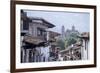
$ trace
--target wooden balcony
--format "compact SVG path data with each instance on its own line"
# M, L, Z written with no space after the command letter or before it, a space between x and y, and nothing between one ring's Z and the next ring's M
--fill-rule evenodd
M24 37L24 41L30 43L37 45L41 43L46 42L46 39L42 36L35 37L31 35L25 35Z

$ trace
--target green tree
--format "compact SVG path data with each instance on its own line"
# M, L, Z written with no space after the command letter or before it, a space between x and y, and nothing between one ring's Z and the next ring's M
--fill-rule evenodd
M58 41L57 39L57 43L58 47L62 48L60 49L63 50L65 49L65 42L63 40L59 39Z
M68 40L67 45L71 45L76 43L76 39L72 37L71 36Z
M66 36L66 39L67 42L66 47L67 47L71 45L76 43L78 38L78 35L75 33L70 34L67 38Z

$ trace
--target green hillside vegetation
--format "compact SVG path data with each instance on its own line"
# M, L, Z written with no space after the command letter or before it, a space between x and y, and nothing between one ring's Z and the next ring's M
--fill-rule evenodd
M67 38L63 40L61 39L60 38L57 42L59 48L60 46L61 50L63 50L69 46L76 43L79 38L78 39L78 34L74 33L71 33L70 35L66 37Z

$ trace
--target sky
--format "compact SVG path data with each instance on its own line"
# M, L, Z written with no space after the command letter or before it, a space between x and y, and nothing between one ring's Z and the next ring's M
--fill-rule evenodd
M64 26L65 28L65 30L70 29L71 29L73 25L76 27L74 28L80 32L89 32L90 28L89 29L90 23L89 19L90 21L90 14L85 12L83 13L84 12L79 13L81 12L74 12L60 11L43 11L29 10L25 10L23 11L27 12L27 16L30 17L40 17L51 23L55 25L55 27L50 30L61 33L61 27Z

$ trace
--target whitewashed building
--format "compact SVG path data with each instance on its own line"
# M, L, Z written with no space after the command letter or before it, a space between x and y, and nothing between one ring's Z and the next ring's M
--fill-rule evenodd
M82 33L80 37L82 40L81 55L82 59L83 60L88 60L89 58L89 54L90 46L89 33L87 32L83 32L85 33Z

